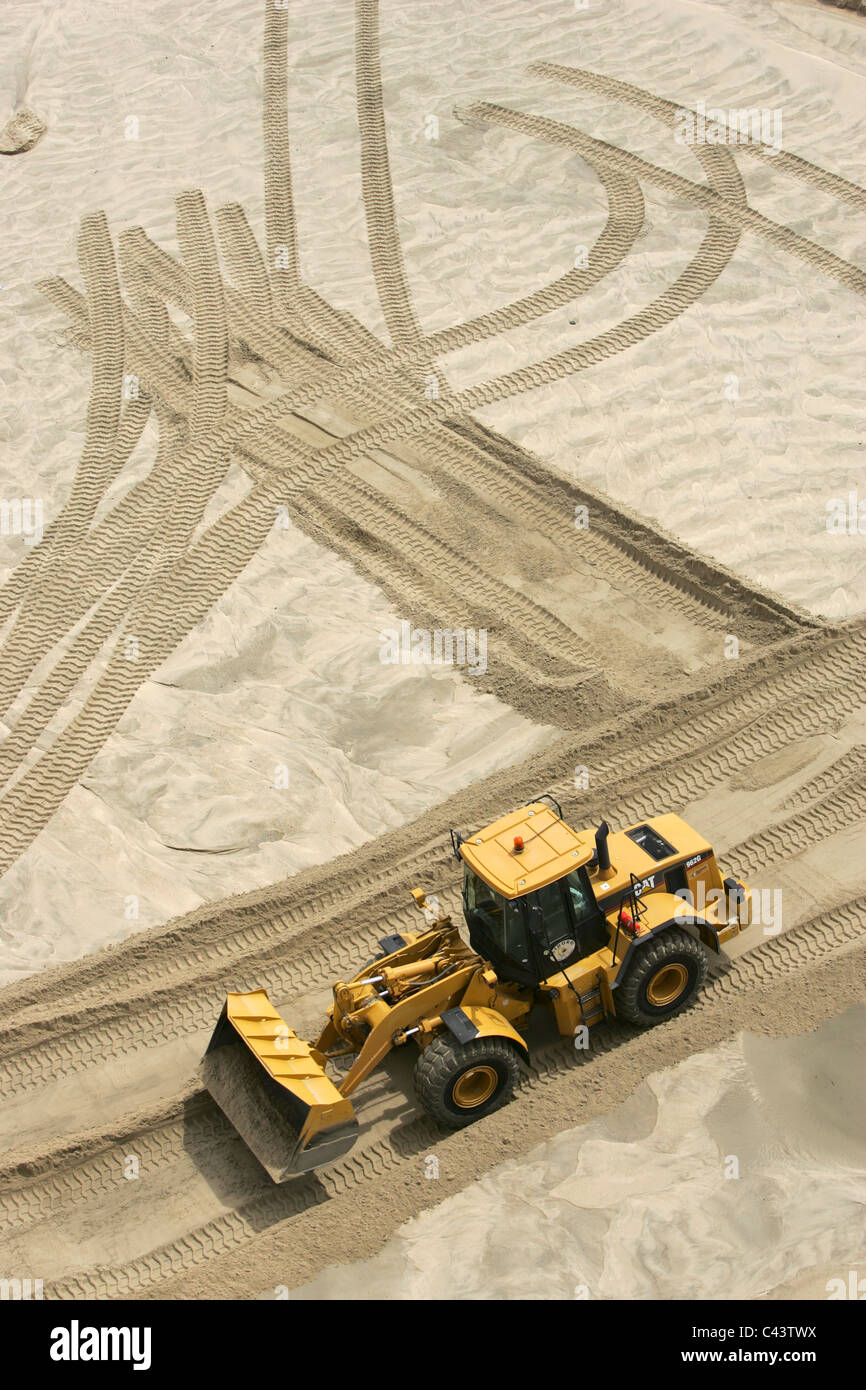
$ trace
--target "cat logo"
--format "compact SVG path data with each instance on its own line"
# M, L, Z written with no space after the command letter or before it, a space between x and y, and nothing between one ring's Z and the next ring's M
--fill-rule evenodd
M645 891L654 887L656 875L652 875L640 881L635 883L634 888L635 893L638 897Z

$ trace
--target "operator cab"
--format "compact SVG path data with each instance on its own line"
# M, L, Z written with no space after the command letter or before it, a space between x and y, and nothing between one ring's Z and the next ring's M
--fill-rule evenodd
M573 870L563 878L518 898L508 899L489 886L467 865L464 871L463 897L464 913L473 949L488 960L501 977L519 984L534 986L561 970L609 944L609 935L605 919L598 908L585 868Z
M609 931L594 894L586 868L594 851L593 839L578 835L545 805L539 801L505 817L477 835L458 843L459 854L464 862L463 905L472 948L488 960L502 978L531 987L609 944Z

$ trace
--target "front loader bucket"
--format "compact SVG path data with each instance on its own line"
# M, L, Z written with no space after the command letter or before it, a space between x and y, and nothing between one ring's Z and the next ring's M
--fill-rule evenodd
M358 1126L351 1102L340 1094L306 1044L290 1029L272 1006L265 990L242 994L229 994L202 1061L201 1072L205 1087L275 1182L331 1163L347 1152L357 1138Z

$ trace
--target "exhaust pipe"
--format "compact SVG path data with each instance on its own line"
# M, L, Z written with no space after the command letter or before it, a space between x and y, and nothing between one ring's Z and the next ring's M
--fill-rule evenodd
M611 868L611 864L607 842L609 831L609 827L606 821L602 821L596 831L595 838L597 868L600 874L608 874Z

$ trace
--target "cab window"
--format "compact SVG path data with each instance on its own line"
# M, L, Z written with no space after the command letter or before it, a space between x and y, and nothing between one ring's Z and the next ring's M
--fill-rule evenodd
M575 919L578 923L591 916L596 916L598 909L594 894L583 873L579 870L575 870L566 876L565 881Z
M467 922L473 912L480 917L486 930L503 955L521 965L529 966L529 958L525 923L521 901L505 899L475 874L467 868L464 879L463 896Z
M563 882L560 880L536 891L532 896L533 903L541 910L541 922L548 956L558 965L568 964L577 954L577 947L574 924L566 899Z
M552 961L561 967L590 955L608 943L608 930L584 870L574 870L562 879L539 890L531 897L541 910L547 952Z
M581 957L590 955L609 944L609 933L604 917L599 908L585 869L581 868L568 874L563 881L566 886L568 897L574 917L576 933Z

